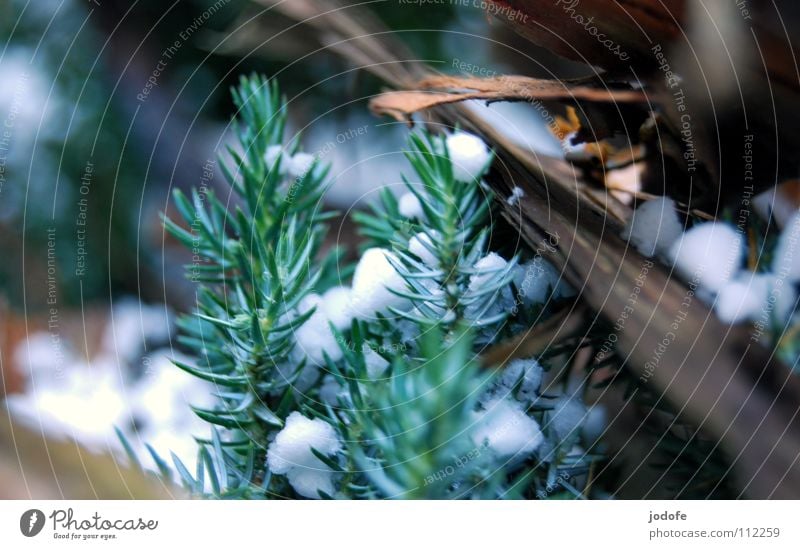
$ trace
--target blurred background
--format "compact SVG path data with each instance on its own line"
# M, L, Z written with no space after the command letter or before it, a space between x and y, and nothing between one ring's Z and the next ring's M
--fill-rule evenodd
M143 462L149 459L145 440L163 455L173 451L187 463L194 463L193 435L201 429L186 403L201 405L210 398L210 390L169 364L182 351L172 323L175 314L191 310L195 289L182 273L192 254L164 235L160 215L169 211L172 189L207 186L226 193L215 159L230 139L229 123L233 110L228 91L241 74L256 72L277 77L290 106L290 136L302 135L304 148L332 164L335 183L326 199L342 212L368 204L380 186L397 184L406 166L400 149L408 128L370 116L365 103L383 87L375 77L351 70L340 58L320 47L319 37L270 8L272 3L246 0L139 0L0 0L0 257L0 363L5 404L0 413L0 498L177 496L173 487L153 486L121 466L123 453L114 427L130 437ZM432 4L422 13L393 0L373 3L372 10L416 56L445 73L485 76L521 71L530 75L576 75L581 71L543 51L535 63L515 46L521 40L471 2ZM536 108L518 103L473 106L503 121L504 130L517 142L554 155L562 152ZM352 228L343 220L334 237L346 244L354 238Z

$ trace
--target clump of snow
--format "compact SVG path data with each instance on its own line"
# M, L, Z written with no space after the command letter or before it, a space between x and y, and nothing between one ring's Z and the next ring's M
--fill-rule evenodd
M23 422L52 436L73 438L91 450L101 450L115 445L113 434L113 425L122 423L125 416L126 404L119 386L119 376L107 369L81 364L75 364L65 368L59 382L36 387L29 394L8 396L7 402L12 413Z
M718 317L724 322L735 323L747 320L769 322L771 318L780 324L784 324L788 320L795 309L798 295L795 287L784 279L771 273L760 273L742 272L733 280L728 283L720 290L714 303L714 307Z
M717 315L723 322L734 323L757 318L765 307L772 282L771 275L746 273L738 276L733 280L724 285L719 291L714 306Z
M514 305L514 297L509 284L497 289L496 293L485 294L467 306L465 312L466 316L474 321L479 325L495 318L505 312L512 312ZM473 267L474 271L469 280L468 289L470 293L477 294L485 290L488 284L495 281L508 267L508 262L497 254L492 252L477 261ZM492 300L487 306L487 299Z
M548 425L559 441L563 441L570 437L578 435L585 420L587 415L587 410L584 404L578 399L574 397L562 396L557 399L548 417Z
M322 419L316 418L312 420L295 411L288 416L284 427L277 435L269 447L267 455L267 464L273 474L286 475L290 483L297 493L308 498L319 498L320 490L330 495L334 494L333 471L312 453L312 448L325 455L332 456L341 451L342 444L333 427Z
M795 283L800 281L800 211L797 211L790 219L781 233L774 251L772 269L775 274Z
M38 333L31 337L32 348L28 351L28 343L22 343L15 351L29 376L26 393L8 396L6 403L16 419L49 436L59 438L68 437L92 451L115 450L121 457L124 453L113 427L119 427L130 441L142 464L152 463L151 457L141 441L146 441L164 458L172 451L192 470L195 465L197 447L193 436L207 436L207 424L194 415L189 404L207 408L213 404L213 386L178 369L172 362L173 358L186 363L190 360L161 351L146 354L137 365L140 375L131 375L134 364L119 361L116 354L103 350L89 362L68 350L54 347L50 334ZM105 335L110 339L112 330L110 325ZM166 459L168 466L172 467L172 460Z
M527 306L532 306L545 303L550 295L561 286L559 272L544 258L538 256L533 259L517 266L513 270L512 279L517 290L517 296L521 302Z
M420 258L424 265L432 268L436 268L438 264L436 256L434 253L434 245L429 235L423 231L411 237L408 244L408 250L415 255Z
M422 219L424 216L424 211L421 202L415 194L411 192L405 192L399 199L398 206L400 214L409 219Z
M482 397L481 402L489 402L500 398L515 397L521 402L529 404L536 400L543 377L544 371L536 359L515 359L507 364L500 375L493 381L492 385ZM515 394L514 389L519 385Z
M767 311L771 309L773 317L779 325L784 325L791 317L797 307L798 293L795 286L786 282L778 276L772 275L770 280L771 284L770 291L766 307Z
M537 422L529 416L517 405L505 399L499 399L485 404L485 411L480 412L476 425L471 437L475 444L488 446L499 458L508 458L513 457L517 459L525 458L536 450L545 440Z
M287 478L294 489L301 496L314 499L320 499L319 493L320 491L330 495L335 491L333 483L333 474L329 471L301 468L294 468L286 473Z
M148 358L148 366L136 383L131 386L128 396L132 397L131 410L137 422L155 431L164 426L171 426L176 428L189 427L193 424L194 414L187 413L190 404L203 407L212 405L213 385L188 374L176 367L165 352Z
M402 291L406 289L405 281L390 263L390 259L397 261L396 256L390 251L379 248L372 248L365 251L356 267L353 280L351 298L351 310L356 317L364 319L373 318L376 312L386 311L390 307L400 307L407 304L407 300L394 294L389 290Z
M280 174L285 174L290 161L290 157L285 152L281 145L271 145L268 146L264 156L265 163L268 169L271 170L275 168L276 163L280 161L280 165L276 167L281 171Z
M454 177L457 181L470 182L480 177L488 166L491 155L489 149L481 139L474 135L464 132L457 132L446 137L446 145L452 165Z
M341 348L329 326L329 320L324 311L322 298L316 294L310 294L301 300L298 309L301 315L315 309L309 318L295 330L295 339L300 350L314 363L319 365L324 363L324 355L326 354L334 361L338 360L343 356Z
M774 186L754 197L751 201L754 211L764 220L775 224L783 230L791 225L791 221L798 211L796 203L793 198L794 194L792 183L787 183Z
M525 196L525 194L522 188L515 186L512 191L508 198L506 199L506 203L510 206L514 206L518 204L519 200Z
M743 256L743 238L731 225L720 222L708 222L695 226L684 234L681 240L675 242L670 249L669 255L674 262L675 268L685 279L695 282L702 288L711 292L719 292L739 269Z
M485 284L489 282L507 267L508 263L504 258L493 252L492 252L477 261L474 266L475 273L470 276L469 288L474 291L482 289Z
M381 378L386 371L389 365L389 362L368 345L365 344L363 350L366 367L366 371L369 378L373 380Z
M321 306L324 313L328 320L340 331L346 330L350 328L352 320L352 313L350 308L351 292L350 288L343 286L336 286L328 290L323 294Z
M305 176L313 166L315 160L314 156L308 153L299 152L292 156L288 163L288 172L291 177L296 178L301 178Z
M646 202L637 208L627 223L621 237L627 240L643 255L647 257L652 257L657 254L666 254L670 248L680 237L682 233L682 228L677 215L674 201L666 197L662 197Z

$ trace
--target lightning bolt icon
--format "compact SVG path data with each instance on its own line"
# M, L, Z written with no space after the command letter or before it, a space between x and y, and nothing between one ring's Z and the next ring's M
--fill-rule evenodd
M30 519L29 528L28 532L30 533L38 521L38 515L35 511L31 513Z

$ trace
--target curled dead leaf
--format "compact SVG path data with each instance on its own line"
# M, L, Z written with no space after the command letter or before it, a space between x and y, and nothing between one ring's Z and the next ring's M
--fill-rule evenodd
M490 101L521 101L532 102L544 100L601 102L610 103L637 103L647 101L643 91L629 88L613 89L607 86L597 86L597 81L593 79L571 80L564 81L540 79L513 75L488 78L460 77L441 75L422 79L410 90L386 92L372 99L369 107L376 115L389 115L399 121L409 121L412 114L438 106L474 99Z

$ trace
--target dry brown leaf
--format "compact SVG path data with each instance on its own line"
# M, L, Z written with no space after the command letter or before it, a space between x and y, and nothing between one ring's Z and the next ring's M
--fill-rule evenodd
M643 102L647 98L641 90L600 88L587 85L595 80L565 81L548 80L519 76L505 76L488 78L460 77L441 75L422 79L410 90L387 92L376 97L370 103L370 108L376 115L388 115L400 121L408 121L413 114L437 106L473 99L492 101L522 101L533 102L543 100L579 101L629 103Z

